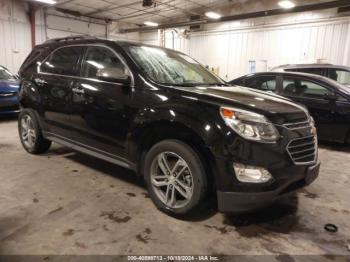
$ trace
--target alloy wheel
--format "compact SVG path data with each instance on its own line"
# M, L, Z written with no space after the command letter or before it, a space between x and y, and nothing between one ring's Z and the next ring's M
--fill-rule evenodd
M187 205L190 201L192 197L193 191L193 177L190 169L186 161L174 152L161 152L153 161L151 167L151 175L150 175L152 187L154 191L157 196L167 207L172 208L181 208Z
M27 115L24 115L21 120L21 134L23 142L27 148L32 148L35 144L36 138L36 134L33 120L32 120L31 116Z

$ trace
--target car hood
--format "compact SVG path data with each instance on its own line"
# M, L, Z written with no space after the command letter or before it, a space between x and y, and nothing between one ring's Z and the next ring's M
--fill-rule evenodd
M207 98L208 102L219 104L223 106L234 107L239 107L237 108L253 111L265 115L273 122L277 124L281 124L287 122L302 121L308 119L309 114L306 108L300 105L295 103L290 100L272 93L270 93L244 87L236 86L214 87L203 87L199 86L192 88L180 88L182 89L198 95L203 99Z
M0 80L0 93L9 93L17 92L19 88L19 81L15 80Z

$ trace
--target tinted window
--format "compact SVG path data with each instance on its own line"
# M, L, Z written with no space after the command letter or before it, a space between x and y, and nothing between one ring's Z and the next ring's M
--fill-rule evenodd
M276 77L274 76L262 76L260 77L255 77L249 78L245 80L245 86L252 88L257 89L264 91L273 91L273 93L276 89Z
M326 88L316 83L309 81L293 79L289 79L287 78L283 80L283 89L282 94L288 96L297 96L301 97L318 98L323 98L325 94L327 94L331 92Z
M296 68L292 69L287 69L284 71L294 72L298 72L314 74L324 76L326 75L326 70L321 68Z
M330 69L329 72L329 77L334 80L340 83L341 84L350 85L350 72L348 71L336 69Z
M126 75L129 75L129 71L122 61L116 56L116 54L109 49L104 47L89 47L88 49L86 58L84 59L83 68L85 77L93 78L97 78L98 74L102 69L109 73L109 77L114 78L112 77L119 78L121 72ZM113 74L114 71L115 77Z
M83 55L84 47L65 47L57 50L47 58L41 66L41 70L42 72L73 76L79 76L79 71L78 64L79 58Z

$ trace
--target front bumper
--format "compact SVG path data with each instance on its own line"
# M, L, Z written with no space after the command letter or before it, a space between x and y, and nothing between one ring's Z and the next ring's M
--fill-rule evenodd
M318 176L320 167L320 163L319 162L313 166L305 167L305 172L301 174L297 175L292 179L286 181L277 188L273 190L268 191L250 192L227 192L217 191L218 204L218 208L220 212L224 212L243 213L252 211L257 210L270 205L280 198L287 196L293 193L299 189L312 183Z

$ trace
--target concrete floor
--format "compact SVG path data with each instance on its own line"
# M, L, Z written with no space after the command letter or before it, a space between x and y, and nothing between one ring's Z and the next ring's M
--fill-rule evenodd
M236 254L273 254L278 255L325 254L332 255L337 254L350 255L350 179L350 150L345 147L323 146L320 150L322 165L319 179L288 202L276 205L259 213L242 216L225 215L216 212L214 207L187 220L177 220L158 211L150 200L141 180L130 171L56 145L45 155L36 156L26 153L21 147L17 133L17 121L0 119L0 254L127 254ZM336 233L329 233L324 230L325 223L335 223L340 230Z

